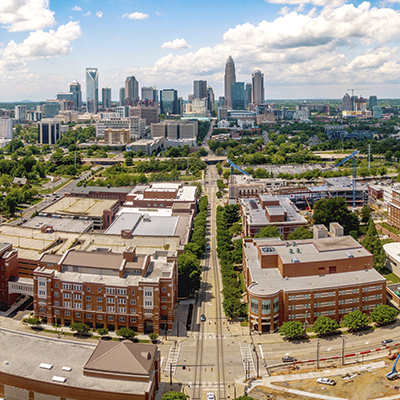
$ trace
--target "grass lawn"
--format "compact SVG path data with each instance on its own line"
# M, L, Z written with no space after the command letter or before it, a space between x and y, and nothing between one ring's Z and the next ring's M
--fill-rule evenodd
M383 223L379 223L382 227L397 235L399 235L400 233L400 231L386 223L387 222L381 222Z
M388 273L390 274L385 274L383 275L387 281L392 281L392 283L399 283L400 281L400 277L399 277L393 273Z

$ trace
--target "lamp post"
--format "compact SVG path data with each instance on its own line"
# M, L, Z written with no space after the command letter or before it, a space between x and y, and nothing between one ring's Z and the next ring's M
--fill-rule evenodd
M344 335L341 335L342 341L342 368L345 364L345 339Z
M232 385L228 385L228 387L231 387L232 386L234 390L234 399L236 399L236 387L234 382Z
M260 376L259 373L259 358L256 348L256 347L253 343L253 350L255 353L257 361L257 378L261 377Z

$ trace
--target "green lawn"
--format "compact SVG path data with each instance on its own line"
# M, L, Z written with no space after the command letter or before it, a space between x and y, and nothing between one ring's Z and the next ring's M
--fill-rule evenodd
M384 228L397 235L400 235L400 231L386 223L387 222L383 222L378 224L380 225Z
M391 273L383 275L387 281L392 281L392 283L399 283L400 281L400 277L399 277L393 273Z

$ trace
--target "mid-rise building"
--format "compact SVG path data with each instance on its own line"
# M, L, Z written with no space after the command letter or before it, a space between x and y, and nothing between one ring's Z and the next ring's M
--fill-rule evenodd
M161 137L171 139L196 139L198 132L198 121L192 121L186 120L172 121L166 120L156 124L151 124L150 136L154 138L157 137Z
M71 92L59 92L61 93L57 93L57 99L60 103L60 110L65 111L69 110L73 110L75 109L74 104L74 94Z
M125 106L121 105L123 106L117 106L116 109L116 115L119 117L129 117L130 112L130 108L129 106Z
M82 106L82 92L80 83L76 80L74 80L70 85L70 91L73 95L73 104L74 110L78 111L81 110Z
M388 203L387 208L388 212L388 216L387 218L388 224L392 226L397 229L400 229L400 189L393 189L392 194L392 201Z
M26 106L24 105L18 105L14 107L15 116L14 118L18 121L26 121L27 119Z
M38 144L45 144L54 145L61 137L61 127L60 122L55 119L43 118L38 124Z
M193 95L192 99L202 99L207 98L207 81L199 80L195 80L193 83L193 89L194 87Z
M232 86L236 81L235 66L234 62L231 56L229 56L227 60L225 68L224 85L225 94L224 96L225 100L225 104L224 104L227 108L231 108L233 107Z
M0 118L0 138L11 139L13 138L13 120L10 118Z
M160 111L162 114L169 115L174 115L181 114L181 111L179 106L177 90L171 89L164 89L160 91Z
M264 103L264 76L261 71L257 70L253 72L252 77L252 87L251 85L252 90L251 103L255 105L259 105Z
M60 101L58 100L46 100L45 104L44 105L44 114L45 118L53 118L59 114L60 110Z
M158 93L157 88L152 86L148 87L143 86L141 90L142 93L141 98L143 100L147 100L152 101L156 103L158 102Z
M373 110L375 106L379 105L378 104L377 96L373 95L372 94L369 98L369 106L370 110Z
M351 98L347 92L342 99L341 111L353 111L353 103Z
M245 108L247 108L251 102L252 96L252 84L248 83L246 83L245 86Z
M378 118L378 119L382 118L383 110L382 112L382 107L380 106L374 106L373 109L373 116L374 118Z
M177 285L178 281L176 255L167 251L157 251L152 254L138 254L135 247L126 247L122 253L115 253L105 248L90 252L69 249L62 257L51 254L45 254L40 258L38 267L34 272L34 314L46 322L55 322L55 317L63 326L76 322L81 322L97 329L105 327L112 331L125 327L141 333L159 332L166 329L171 330L174 316L174 310L177 299Z
M37 122L41 120L43 115L42 111L33 110L29 110L28 112L27 110L27 117L29 121L32 121Z
M17 250L13 249L12 244L8 243L0 243L0 265L2 272L0 275L0 299L1 303L12 305L18 296L9 286L9 282L15 281L18 276L18 254Z
M86 68L86 109L87 113L92 114L96 114L98 111L98 95L99 79L98 68Z
M111 108L111 88L105 87L106 88L102 88L102 104L105 109Z
M232 106L231 106L233 110L245 110L245 86L244 82L236 82L232 83Z
M125 98L124 105L129 106L135 105L138 103L139 99L139 83L134 76L130 76L126 78L125 85Z
M124 106L125 104L125 87L121 87L119 90L119 104L120 106Z
M104 138L104 133L106 129L124 129L130 131L130 141L140 139L144 137L145 133L146 126L146 122L144 119L137 117L111 117L107 119L103 119L96 121L96 136Z
M149 126L154 123L158 123L158 118L160 111L158 105L154 105L144 102L140 102L139 106L135 107L129 107L129 115L132 116L138 117L144 119L146 122L146 126Z
M214 111L214 107L215 97L213 89L209 86L207 89L207 97L208 109L210 112L210 113Z
M262 333L276 332L285 321L298 321L312 325L319 316L326 316L338 321L343 320L344 316L353 311L361 311L368 314L378 305L386 304L386 280L373 267L373 256L354 239L350 236L343 236L343 229L335 222L331 227L331 238L324 226L314 226L315 238L290 242L277 239L244 239L243 248L243 273L247 292L250 329Z

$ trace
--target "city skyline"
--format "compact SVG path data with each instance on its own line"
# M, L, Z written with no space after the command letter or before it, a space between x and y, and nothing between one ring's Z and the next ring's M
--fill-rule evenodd
M112 87L113 102L118 100L119 88L123 86L127 76L135 76L141 86L156 86L158 90L174 87L185 100L193 91L193 80L205 80L218 97L224 94L224 69L227 58L231 55L236 64L236 81L250 83L252 72L260 69L266 78L264 82L266 99L341 98L349 87L368 87L369 91L355 94L366 96L374 93L380 98L399 97L400 57L396 40L400 33L400 1L345 2L341 0L255 0L249 4L234 0L213 2L206 0L201 4L188 4L182 1L151 2L106 1L22 0L17 4L10 0L6 0L0 15L0 101L44 100L55 98L57 93L67 91L70 83L75 79L81 83L85 100L85 69L91 65L99 70L99 88Z

